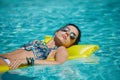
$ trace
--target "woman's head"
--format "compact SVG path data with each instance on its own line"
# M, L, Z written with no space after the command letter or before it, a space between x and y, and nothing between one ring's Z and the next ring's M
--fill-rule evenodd
M55 40L59 41L57 43L60 45L64 45L62 46L68 47L72 45L78 44L78 43L80 40L81 36L81 32L77 26L73 24L68 24L64 26L56 31L55 36Z

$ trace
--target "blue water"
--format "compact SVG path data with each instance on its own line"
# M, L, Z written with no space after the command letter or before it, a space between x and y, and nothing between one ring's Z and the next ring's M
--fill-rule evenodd
M90 57L85 59L85 58L74 60L68 61L65 63L61 65L43 65L25 68L26 69L19 69L2 73L0 76L0 80L120 80L120 42L119 44L120 38L120 1L118 0L65 0L0 0L0 47L1 45L0 52L2 54L14 50L18 48L23 44L31 40L36 39L43 39L45 35L54 35L54 31L55 31L60 27L66 24L67 23L73 23L77 25L78 25L82 32L82 38L80 44L96 44L100 46L100 49L96 52Z

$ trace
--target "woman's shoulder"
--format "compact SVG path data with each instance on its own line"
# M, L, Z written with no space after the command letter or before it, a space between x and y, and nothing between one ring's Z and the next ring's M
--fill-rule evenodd
M64 50L62 49L67 50L67 48L63 46L59 46L61 47L57 47L59 48L57 49Z
M63 46L59 46L61 47L58 47L57 52L59 53L63 53L68 54L67 48Z

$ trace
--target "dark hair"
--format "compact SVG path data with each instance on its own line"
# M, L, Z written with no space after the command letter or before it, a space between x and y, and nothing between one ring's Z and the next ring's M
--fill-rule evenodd
M81 32L79 28L77 28L79 27L74 24L68 23L70 24L66 24L66 25L62 27L72 26L75 27L78 31L78 36L76 40L73 44L74 45L78 44L81 40L80 41L81 37ZM61 28L56 31L57 33Z

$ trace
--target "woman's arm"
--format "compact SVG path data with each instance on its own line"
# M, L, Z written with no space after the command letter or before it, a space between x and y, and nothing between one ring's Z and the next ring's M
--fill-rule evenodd
M55 60L54 61L50 60L35 60L34 64L40 65L38 64L47 65L53 65L60 64L64 63L67 59L68 57L68 53L66 49L66 48L61 46L61 47L58 48L55 56ZM23 59L24 60L13 60L10 65L9 64L10 69L14 69L18 68L21 64L27 64L27 61Z
M35 64L52 64L50 65L56 64L60 64L64 63L67 59L68 57L68 53L66 48L62 46L58 48L55 56L55 60L54 61L48 60L35 60Z

